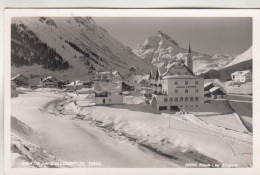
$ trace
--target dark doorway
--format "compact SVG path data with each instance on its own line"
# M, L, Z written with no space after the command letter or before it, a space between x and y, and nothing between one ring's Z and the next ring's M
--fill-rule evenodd
M103 99L103 103L105 103L105 99Z
M173 111L180 111L179 107L177 106L170 106L170 110Z
M167 106L159 106L159 111L162 110L167 110Z

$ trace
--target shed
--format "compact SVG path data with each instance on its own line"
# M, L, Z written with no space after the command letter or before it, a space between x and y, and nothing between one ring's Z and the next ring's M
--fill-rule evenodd
M210 95L211 93L211 98L215 99L224 98L225 98L226 94L222 91L220 87L212 87L209 91Z
M57 88L58 86L58 79L53 76L49 76L41 80L40 85L40 87L47 88Z

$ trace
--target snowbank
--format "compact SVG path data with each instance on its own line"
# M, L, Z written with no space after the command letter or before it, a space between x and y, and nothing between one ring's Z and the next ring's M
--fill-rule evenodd
M80 115L82 119L87 121L91 120L95 121L101 122L102 127L108 128L124 134L140 143L171 156L178 155L178 161L185 160L186 156L190 156L190 160L194 161L198 160L197 153L205 156L203 160L199 158L199 161L207 160L210 162L218 161L224 163L237 163L241 167L246 167L251 166L252 143L251 136L244 133L232 133L224 128L216 126L212 124L208 125L202 123L188 116L176 115L172 115L176 117L170 118L170 128L169 125L169 116L165 115L164 117L161 115L141 112L131 111L124 109L118 109L106 107L93 107L89 108L79 108L74 111ZM238 146L243 148L243 152L247 152L246 156L238 153L234 154L233 147ZM243 136L243 141L238 140L239 136ZM189 155L190 151L194 152L195 154ZM178 154L178 153L182 152L182 154Z
M77 115L73 111L78 110L74 103L75 99L80 100L85 99L84 95L78 95L71 93L61 95L54 92L47 91L43 88L42 91L29 92L18 98L12 99L12 115L19 120L12 121L12 133L17 134L24 139L23 146L25 143L29 150L34 149L34 147L30 148L29 143L34 143L37 148L35 146L35 151L43 149L50 152L58 158L67 162L85 162L84 167L94 167L87 162L95 161L100 163L100 167L179 167L175 163L165 158L160 157L156 154L145 151L137 146L124 140L111 137L106 133L96 128L85 125L84 128L75 124L75 120L72 121L67 119L74 119ZM45 156L43 152L39 152L39 156ZM18 150L13 158L16 159L18 155ZM27 155L26 152L22 155ZM33 156L30 160L29 161L33 160Z

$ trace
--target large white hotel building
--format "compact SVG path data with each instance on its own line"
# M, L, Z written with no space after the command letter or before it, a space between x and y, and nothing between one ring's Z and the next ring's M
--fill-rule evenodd
M151 71L149 79L150 79L151 89L152 87L153 92L151 104L158 110L177 110L183 107L187 109L192 108L198 107L204 104L204 79L193 74L193 59L191 50L189 45L189 50L187 55L186 64L182 61L175 62L170 65L165 73L161 73L159 69L155 71Z

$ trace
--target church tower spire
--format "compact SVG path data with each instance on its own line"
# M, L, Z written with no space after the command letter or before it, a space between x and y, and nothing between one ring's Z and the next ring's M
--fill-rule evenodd
M191 49L190 45L190 41L189 44L189 48L186 61L186 65L190 70L191 71L193 72L193 58Z

